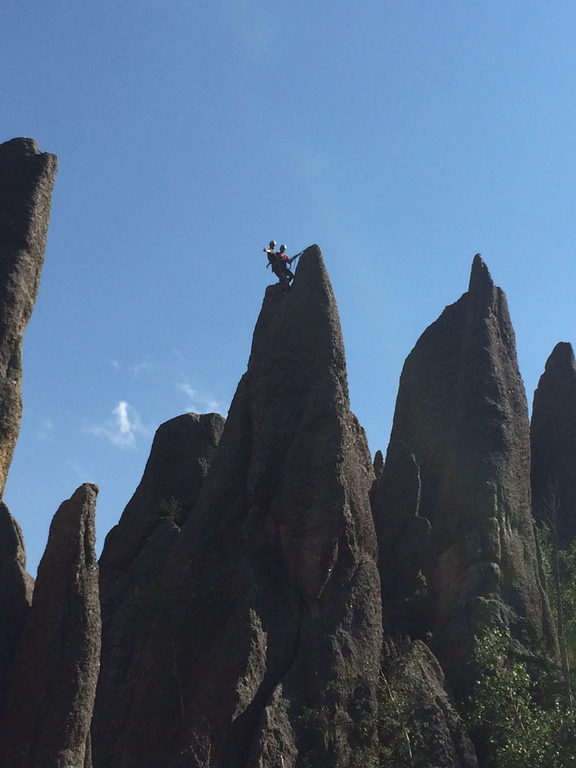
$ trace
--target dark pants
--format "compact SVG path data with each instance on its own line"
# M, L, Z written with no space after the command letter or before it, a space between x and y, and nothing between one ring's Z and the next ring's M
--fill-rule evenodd
M280 283L289 288L290 281L294 279L294 275L288 267L283 264L279 264L272 267L275 275L279 278Z

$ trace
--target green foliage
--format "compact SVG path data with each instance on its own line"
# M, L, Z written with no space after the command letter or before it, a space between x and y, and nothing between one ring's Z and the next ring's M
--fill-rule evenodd
M183 506L181 501L173 496L171 496L161 499L159 506L159 514L161 521L168 522L179 524L181 520L183 511Z
M564 646L569 668L574 670L576 666L576 540L572 542L568 549L561 549L555 546L553 532L549 525L543 525L537 527L537 534L541 556L552 613L561 642Z
M489 629L476 642L475 661L478 666L478 676L470 701L468 721L486 747L486 768L567 768L576 766L576 715L570 708L559 701L555 701L552 707L545 709L536 702L533 683L523 662L513 660L510 635L505 630Z
M340 678L338 684L332 683L326 688L328 693L352 696L353 720L342 712L325 706L303 708L299 719L311 741L301 764L302 768L316 768L323 763L322 741L328 732L346 732L350 737L350 743L357 742L358 746L353 749L345 768L420 768L436 768L422 749L414 729L418 725L414 711L415 691L405 677L401 681L380 672L374 689L369 694L364 680L356 676Z

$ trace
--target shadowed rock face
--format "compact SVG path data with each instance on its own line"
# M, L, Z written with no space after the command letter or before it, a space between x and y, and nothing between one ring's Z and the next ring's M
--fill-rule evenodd
M537 518L549 523L555 528L559 547L566 548L576 537L576 363L572 346L562 342L556 345L547 362L534 396L531 430L532 452L532 488L534 512Z
M19 429L22 408L21 397L21 350L24 331L30 317L37 295L43 261L50 210L51 196L56 170L56 156L40 152L34 140L19 138L0 144L0 499L3 492Z
M119 523L107 535L100 562L100 580L104 623L122 601L131 579L132 568L157 533L158 528L166 528L173 524L178 528L182 527L195 503L221 435L225 421L219 414L198 415L193 413L187 413L162 424L156 432L151 451L141 482L123 513Z
M530 505L529 472L529 432L525 395L516 360L515 341L504 294L493 282L479 255L473 262L469 290L426 330L407 359L401 377L390 444L382 476L372 494L379 545L385 616L390 630L399 630L420 638L431 632L431 643L450 681L460 693L466 686L466 674L473 633L491 621L509 625L516 640L529 649L541 646L556 654L556 643L545 596L539 580Z
M100 582L103 624L101 666L92 728L94 736L94 762L98 765L110 765L132 696L135 683L133 670L149 632L151 608L158 596L160 575L168 554L179 536L181 528L193 508L222 433L225 420L217 414L200 415L189 413L165 422L157 431L141 482L125 510L118 525L108 534L100 562Z
M376 547L367 494L374 476L363 432L349 410L344 354L335 301L318 247L312 246L302 255L292 290L284 294L279 286L269 286L255 331L248 369L238 387L217 453L198 500L165 567L147 645L134 672L138 685L113 758L106 768L200 766L246 768L305 765L347 766L352 745L359 750L373 738L367 719L355 715L372 707L381 640L380 590L375 560ZM357 726L341 727L352 718Z
M87 745L99 663L100 637L100 612L98 592L98 572L94 546L95 541L94 522L97 488L86 483L78 489L70 499L61 505L52 522L47 547L38 570L32 605L12 666L12 684L0 742L1 768L87 768L91 765Z
M445 677L438 662L428 647L421 641L409 642L406 647L398 649L389 639L385 644L383 664L383 689L384 708L390 710L392 698L407 710L405 714L406 722L409 731L413 765L434 766L438 768L477 768L478 764L474 748L455 706L445 688ZM398 715L393 712L392 719Z
M4 712L8 690L9 673L12 658L27 617L32 598L33 580L25 571L26 561L22 531L4 503L0 503L0 723Z

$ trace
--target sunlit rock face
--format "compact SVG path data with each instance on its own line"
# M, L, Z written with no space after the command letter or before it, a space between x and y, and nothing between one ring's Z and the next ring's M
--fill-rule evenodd
M57 511L52 521L47 547L40 563L31 607L12 663L10 691L0 741L0 765L4 768L60 768L67 766L90 768L89 732L99 667L100 637L100 614L97 561L95 551L95 511L97 487L85 483Z
M335 300L319 249L314 246L303 252L291 291L269 286L256 327L248 369L239 384L216 454L196 502L165 565L150 616L148 641L130 675L137 682L118 742L106 768L161 768L205 764L217 768L246 768L305 765L348 766L352 751L370 747L374 741L373 710L381 644L380 586L376 564L376 545L368 495L374 476L363 431L350 411L343 345Z
M3 492L19 430L22 409L21 394L22 367L21 362L21 351L24 332L31 315L37 295L44 255L50 213L51 197L56 171L57 161L54 155L42 153L33 139L19 138L0 144L0 499Z
M555 541L560 548L567 548L576 537L576 363L571 343L559 342L548 359L534 396L531 426L532 456L532 488L534 512L537 519L550 525Z
M426 330L407 359L401 377L390 443L382 475L373 492L373 504L379 544L386 628L427 639L439 659L450 683L461 694L469 683L469 661L474 633L492 622L508 626L521 647L556 652L556 641L538 571L530 503L530 454L527 406L516 357L515 340L504 293L495 286L479 254L474 260L468 291Z

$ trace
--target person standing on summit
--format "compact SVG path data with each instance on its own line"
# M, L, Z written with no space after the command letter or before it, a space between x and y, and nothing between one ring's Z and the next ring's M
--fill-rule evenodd
M275 254L276 241L272 240L269 243L269 244L268 248L263 248L262 250L268 255L269 263L272 264L274 260Z
M288 266L293 261L288 256L286 252L286 245L282 244L279 250L278 256L285 274L290 282L294 279L294 273L290 270Z
M292 260L286 255L286 245L281 245L278 252L275 251L276 242L271 240L268 247L262 250L267 253L268 257L269 265L274 273L279 279L279 281L286 290L290 287L290 282L294 279L294 275L288 266Z

